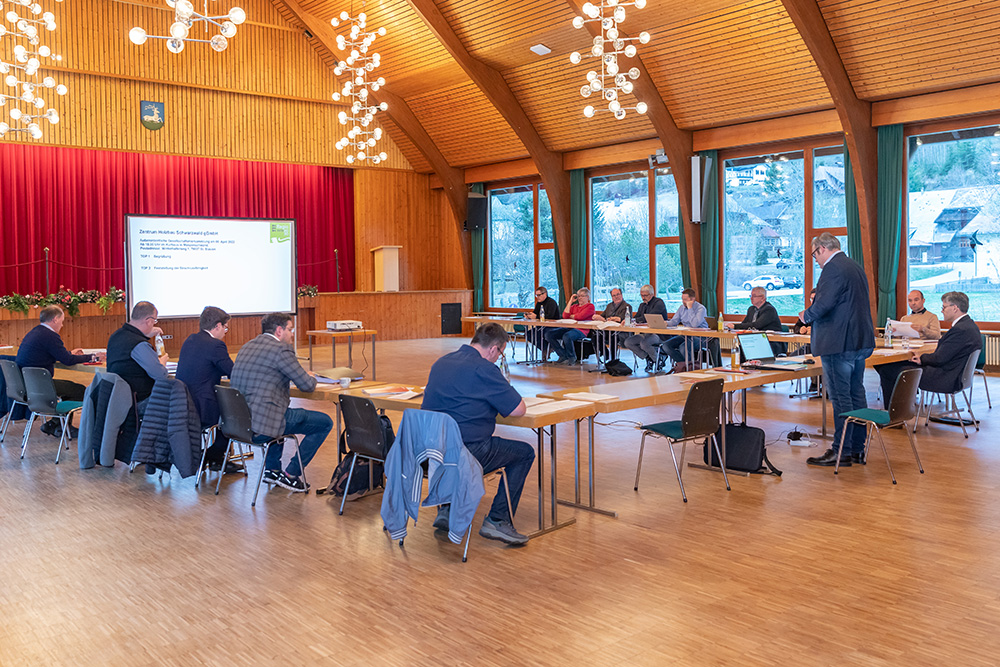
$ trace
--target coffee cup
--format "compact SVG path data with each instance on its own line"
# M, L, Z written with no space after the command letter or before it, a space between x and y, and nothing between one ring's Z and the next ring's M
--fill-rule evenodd
M346 389L350 386L351 382L351 378L343 377L345 378L340 378L339 383L342 388Z

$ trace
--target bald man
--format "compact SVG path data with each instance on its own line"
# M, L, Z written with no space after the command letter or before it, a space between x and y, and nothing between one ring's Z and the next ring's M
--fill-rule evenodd
M940 321L935 313L927 311L924 306L925 300L923 293L919 290L912 290L907 296L907 302L911 313L903 317L901 321L910 323L913 329L919 333L922 339L937 340L941 337Z

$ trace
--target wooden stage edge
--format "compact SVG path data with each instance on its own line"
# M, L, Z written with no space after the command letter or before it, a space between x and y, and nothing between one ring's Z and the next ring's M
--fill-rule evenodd
M306 344L305 332L310 329L325 328L326 321L348 319L361 321L366 328L379 330L379 340L391 340L433 338L442 336L442 304L461 304L461 317L472 315L472 291L467 289L387 292L355 292L325 293L299 300L297 332L300 344ZM107 316L89 308L78 317L68 319L61 333L68 348L105 348L109 335L119 327L125 319L125 304L117 304ZM26 315L4 311L0 321L0 344L17 346L29 330L38 324L38 311L34 308ZM159 325L164 331L167 350L175 359L186 336L198 330L197 318L160 319ZM260 316L233 317L226 339L227 344L233 352L260 333ZM474 330L472 324L461 324L463 336L471 336ZM224 308L226 304L211 304Z

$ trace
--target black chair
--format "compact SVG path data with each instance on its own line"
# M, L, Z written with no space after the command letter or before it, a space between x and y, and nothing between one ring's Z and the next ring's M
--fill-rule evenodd
M362 458L372 461L378 461L384 464L388 449L378 412L371 400L365 398L341 394L338 399L345 426L344 436L348 451L352 457L339 514L343 513L357 459ZM375 484L373 466L369 465L369 488L374 490Z
M63 445L69 450L69 423L71 415L82 411L83 402L77 401L61 401L58 397L52 377L48 370L40 368L24 368L22 371L27 398L27 406L32 413L25 428L22 440L21 459L25 456L26 448L32 426L36 417L55 418L60 421L61 434L55 462L58 465Z
M877 434L893 483L897 483L890 464L888 454L881 433L882 429L901 426L908 436L920 473L924 473L911 431L906 422L917 417L916 398L923 369L919 368L911 368L901 372L897 378L887 410L864 408L850 411L840 415L846 417L838 449L838 455L834 470L835 475L839 473L839 461L842 454L848 423L864 424L867 430L864 455L867 462L873 431Z
M219 431L218 425L213 425L201 430L201 438L202 454L196 476L195 488L199 487L203 473L207 479L210 469L206 462L207 451L214 443ZM219 494L222 479L225 474L225 465L232 460L244 460L246 456L242 444L239 445L240 453L235 452L236 446L231 439L227 446L227 450L217 480L215 495ZM244 475L249 476L245 465L243 471Z
M574 342L575 350L577 355L577 359L582 362L598 352L594 344L594 342L589 335Z
M916 431L917 423L926 403L927 407L924 426L927 427L931 414L931 405L925 401L929 393L944 394L946 411L936 413L935 417L944 417L948 415L954 415L962 429L964 436L968 439L968 433L957 400L957 395L961 394L964 399L973 424L977 432L979 431L979 423L972 410L970 398L976 366L980 356L980 351L976 350L970 354L961 377L961 388L954 392L942 392L933 387L925 386L921 387L921 399L917 414L918 419L914 421L913 431ZM968 389L969 394L965 394Z
M0 360L0 365L6 385L6 394L9 404L9 409L4 418L2 429L0 433L0 442L3 442L11 419L17 406L27 407L27 395L21 370L13 360Z
M272 438L264 442L254 442L257 434L253 432L251 413L245 398L237 389L216 384L215 391L220 410L219 430L230 440L230 451L234 443L240 443L252 447L260 447L263 451L263 460L251 506L254 507L262 482L267 454L272 446L282 444L287 438L294 442L295 454L299 459L303 482L306 482L305 466L303 465L299 450L299 440L297 435L284 435Z
M688 442L705 441L705 446L712 440L719 461L723 460L717 438L714 437L720 428L720 415L724 383L722 378L695 383L691 388L686 400L681 419L672 421L643 425L643 435L641 441L634 490L638 491L638 486L645 440L648 435L662 437L667 440L683 499L687 503L681 472ZM674 443L682 443L681 460L679 465L673 450ZM727 490L731 490L724 467L722 471Z

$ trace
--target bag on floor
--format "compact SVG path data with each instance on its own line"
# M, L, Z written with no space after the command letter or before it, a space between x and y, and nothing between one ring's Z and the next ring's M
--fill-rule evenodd
M350 487L347 491L347 499L351 501L362 497L384 486L384 466L382 462L359 457L350 480ZM351 462L354 457L348 453L346 442L346 433L341 433L339 441L339 449L343 457L333 473L328 489L334 495L341 498L344 494L350 471ZM380 415L385 455L394 442L395 436L391 421L384 415ZM371 476L368 469L374 465ZM374 479L374 488L370 483L370 479Z
M765 443L765 434L762 429L742 424L724 424L726 443L726 468L744 472L781 476L782 472L775 467L767 458ZM705 448L703 460L707 464L718 467L720 463L714 446L710 442ZM721 444L721 428L715 435L716 440Z
M632 374L632 368L620 360L610 360L605 363L605 367L609 375L617 377L620 376L627 376Z

